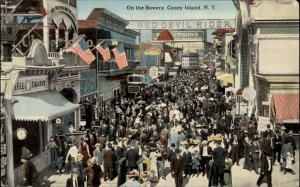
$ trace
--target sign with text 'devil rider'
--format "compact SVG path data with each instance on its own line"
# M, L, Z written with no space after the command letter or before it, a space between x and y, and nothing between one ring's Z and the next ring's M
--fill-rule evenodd
M127 29L140 30L145 30L166 29L170 29L168 30L177 29L183 29L187 30L192 29L210 29L231 28L235 28L235 20L233 19L202 19L200 20L130 20L128 25L126 27Z

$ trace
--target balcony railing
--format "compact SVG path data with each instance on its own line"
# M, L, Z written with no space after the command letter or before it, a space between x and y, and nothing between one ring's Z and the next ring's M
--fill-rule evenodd
M59 52L49 52L48 55L48 59L54 59L58 60L60 57L60 56Z

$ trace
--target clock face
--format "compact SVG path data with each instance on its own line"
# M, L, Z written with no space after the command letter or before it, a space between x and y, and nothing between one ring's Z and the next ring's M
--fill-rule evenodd
M61 118L57 118L56 121L57 124L61 124L62 120Z
M26 129L22 128L18 128L16 131L17 135L17 137L19 140L23 140L27 138L27 133Z
M56 126L57 125L62 125L63 123L63 118L59 117L55 119Z

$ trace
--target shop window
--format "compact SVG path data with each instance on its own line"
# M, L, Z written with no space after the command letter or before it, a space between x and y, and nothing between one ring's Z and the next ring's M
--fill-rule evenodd
M267 117L269 117L270 102L264 102L263 100L262 105L262 116Z
M119 97L121 92L120 88L116 88L118 89L114 89L113 92L113 96L114 98L118 98Z
M1 44L1 61L6 62L11 62L12 60L12 45L10 44Z

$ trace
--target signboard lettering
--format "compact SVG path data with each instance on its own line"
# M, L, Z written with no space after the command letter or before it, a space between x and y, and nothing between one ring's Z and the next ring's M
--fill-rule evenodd
M149 74L152 79L154 79L158 78L158 67L153 66L149 68L151 69L150 70Z
M157 29L171 29L169 30L176 29L209 29L230 28L234 28L235 26L235 20L233 19L227 19L229 20L221 19L220 20L214 19L207 19L205 20L182 20L178 21L172 20L133 20L129 21L129 23L126 28L129 29L141 30L146 29L146 30Z
M170 31L175 41L187 40L191 40L196 41L194 40L200 41L204 41L205 39L204 32L194 31L176 31L172 30L174 31ZM156 40L160 33L161 32L153 31L152 33L153 37L152 35L153 40Z
M33 76L29 77L21 77L15 85L14 90L14 95L15 95L32 92L46 90L48 89L48 76Z
M140 86L128 86L128 93L139 93L140 91Z

